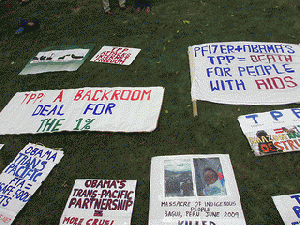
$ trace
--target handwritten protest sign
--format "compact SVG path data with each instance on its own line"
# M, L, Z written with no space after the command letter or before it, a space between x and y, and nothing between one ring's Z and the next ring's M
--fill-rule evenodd
M91 224L122 225L126 225L130 224L134 204L135 196L136 180L100 180L78 179L75 182L73 189L70 195L65 208L61 217L60 224Z
M300 72L300 46L293 44L256 42L221 42L219 43L212 43L190 46L189 51L190 67L192 82L191 94L193 101L198 100L209 101L218 103L231 104L268 105L273 105L293 103L300 101L299 91L300 79L298 75Z
M150 204L149 225L169 225L173 224L184 225L198 225L202 224L211 225L221 225L226 224L231 225L235 224L240 225L246 224L241 206L239 194L231 163L228 155L186 155L153 157L151 161L150 188Z
M141 132L145 131L149 132L155 129L156 127L163 99L164 87L139 87L93 88L88 87L77 89L47 90L32 92L17 92L8 105L4 108L0 114L0 134L40 133L48 132L69 131L84 131L82 130L101 131L132 132Z
M87 58L89 56L90 52L94 45L85 45L83 46L71 46L53 47L49 47L44 49L40 52L33 58L32 58L22 71L21 71L19 75L37 74L46 72L67 71L74 71L78 69L83 63Z
M29 143L24 149L20 151L12 163L11 163L4 169L0 175L0 224L11 224L18 213L24 206L28 202L30 198L40 186L45 179L56 164L58 164L63 156L63 151L58 151L38 145Z
M238 120L239 120L241 128L248 140L250 145L253 150L255 155L258 156L295 151L300 151L300 108L292 108L290 109L278 110L274 110L269 112L249 114L247 115L239 116Z
M96 62L100 62L116 64L123 65L130 65L134 60L141 49L133 48L121 47L103 46L100 50L91 60L91 61Z
M287 195L276 196L272 196L272 198L276 207L280 214L285 224L290 225L299 225L300 223L300 192L299 194Z

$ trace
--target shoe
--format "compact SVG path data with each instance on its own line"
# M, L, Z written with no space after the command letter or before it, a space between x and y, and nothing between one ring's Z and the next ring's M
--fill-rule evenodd
M137 14L141 11L141 7L137 7L134 13L132 14Z
M15 35L20 35L20 34L29 32L34 31L40 28L40 25L37 19L23 19L19 24L18 28L15 32Z
M30 3L30 0L20 0L20 5L23 6L24 6Z
M145 10L145 13L149 13L151 11L151 7L149 6L147 6Z
M110 10L106 12L105 13L110 16L114 15L114 12L113 14Z

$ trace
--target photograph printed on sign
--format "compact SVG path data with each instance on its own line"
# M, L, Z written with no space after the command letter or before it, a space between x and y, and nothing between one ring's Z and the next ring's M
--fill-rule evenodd
M227 194L225 184L225 180L222 169L221 163L219 158L195 158L193 159L195 170L195 177L196 182L197 194L199 196L218 196L225 195Z
M227 195L225 184L225 180L224 175L222 171L222 167L219 158L194 158L193 162L189 159L164 160L165 168L164 172L165 176L165 197L180 197L195 196L194 187L196 184L196 196L216 196ZM192 163L195 171L195 177L193 180L192 169Z
M174 160L165 160L165 172L164 170L165 176L165 197L175 197L194 196L193 183L192 175L191 160L189 159L178 159Z

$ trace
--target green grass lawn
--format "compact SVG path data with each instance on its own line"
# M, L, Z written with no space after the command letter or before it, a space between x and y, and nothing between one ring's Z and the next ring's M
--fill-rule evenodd
M13 160L19 151L28 143L41 143L50 148L63 148L64 156L16 218L14 224L58 224L75 179L137 179L136 197L132 219L132 224L148 224L149 201L150 159L155 156L189 154L230 154L241 198L242 206L247 224L284 224L270 196L299 193L299 161L297 152L260 157L255 157L238 123L237 116L258 112L295 107L300 105L264 106L226 105L197 101L199 117L193 117L190 89L191 85L188 54L188 46L210 42L241 41L281 42L298 44L300 37L300 2L295 0L254 0L250 1L240 0L162 0L154 0L151 13L147 15L143 12L137 15L127 12L119 12L116 7L112 10L117 14L109 17L104 14L101 0L46 0L42 1L34 0L28 6L20 7L16 0L8 0L0 5L1 20L0 27L0 85L1 89L0 110L6 105L16 92L87 87L134 87L161 86L165 87L164 101L156 130L150 133L66 132L47 134L5 135L0 137L0 143L6 144L0 152L0 171ZM22 76L18 75L30 58L44 48L51 46L95 44L89 59L75 72L59 72ZM104 45L133 47L142 49L133 64L126 66L89 62L90 58ZM37 17L41 24L40 30L17 37L13 34L19 21L28 16ZM134 1L128 0L127 5L132 6Z

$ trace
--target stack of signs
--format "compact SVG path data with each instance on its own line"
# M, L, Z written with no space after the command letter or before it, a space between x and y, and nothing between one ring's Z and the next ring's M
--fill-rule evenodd
M26 92L16 93L8 105L4 108L0 114L0 134L42 133L46 132L69 131L80 131L84 130L99 131L132 132L150 132L156 128L162 104L164 89L163 87L118 87L116 88L85 88L57 90L48 90L33 92Z
M295 151L300 151L300 108L290 108L292 109L275 110L268 112L252 114L247 115L239 116L238 120L239 120L241 128L248 140L252 149L253 149L255 155L258 156Z
M83 46L73 46L51 47L45 48L34 57L29 62L25 67L20 73L20 75L35 74L47 72L66 71L76 71L80 67L90 54L90 50L95 46L93 45L87 45Z
M272 198L276 207L280 214L285 224L298 225L300 224L300 194L294 194L292 195L286 195L276 196L272 196Z
M152 158L151 163L150 188L150 206L149 225L198 225L202 224L211 225L241 225L246 224L241 206L239 194L232 167L230 160L229 155L184 155L180 156L165 156Z
M54 166L59 163L63 155L63 151L58 151L42 146L29 143L24 149L20 151L12 163L11 163L4 169L0 175L0 192L1 196L0 205L0 224L11 224L18 213L24 206L35 192L39 188Z
M251 42L226 42L222 43L211 43L199 45L189 47L189 55L192 83L191 94L193 100L201 100L227 104L271 105L285 104L299 102L300 98L299 94L300 76L297 75L300 73L300 46L293 44L273 43Z
M103 46L96 54L91 60L91 61L96 62L100 62L116 64L123 65L130 65L134 60L141 49L122 47Z
M136 180L102 180L76 179L73 189L70 195L65 208L61 217L60 224L88 224L125 225L130 224L134 204L135 196Z

